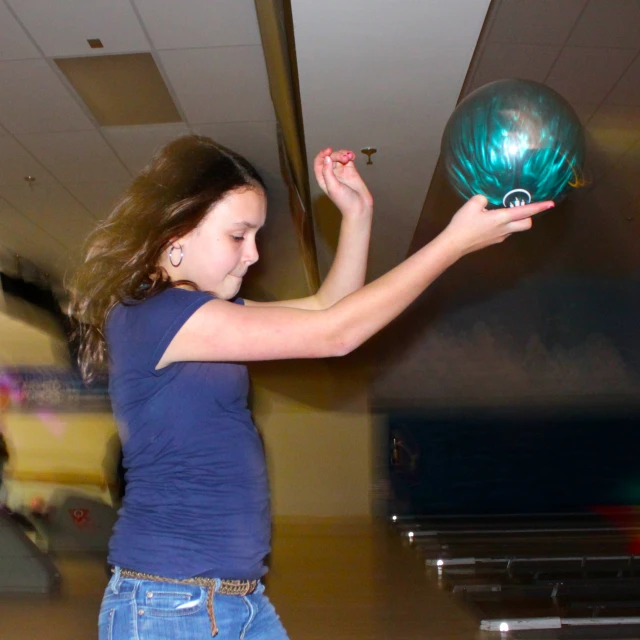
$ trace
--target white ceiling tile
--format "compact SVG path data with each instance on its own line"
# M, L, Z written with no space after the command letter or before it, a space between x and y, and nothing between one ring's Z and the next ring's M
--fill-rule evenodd
M640 197L640 140L637 140L633 147L622 157L615 174L620 177L620 187L630 192L634 198Z
M268 174L280 176L280 168L276 127L276 122L247 122L245 123L218 123L197 125L194 129L197 133L207 136L247 158L261 174Z
M47 56L78 56L101 55L130 52L148 51L150 47L129 0L37 0L8 0L15 13L37 43ZM104 48L91 50L86 40L96 38L102 41Z
M563 45L584 8L588 0L503 0L492 25L488 41L527 44L552 45Z
M640 106L640 53L629 68L625 72L611 92L607 97L606 102L611 104Z
M6 6L0 1L0 60L11 60L35 58L40 58L41 54L29 38L23 29Z
M619 152L617 156L607 153L608 150L600 146L596 140L591 136L587 134L586 143L586 159L584 167L584 172L587 183L586 193L590 192L591 188L600 182L613 163L623 155L624 151Z
M640 106L612 105L605 104L600 106L589 121L588 129L593 130L619 131L626 132L627 137L632 137L640 135Z
M0 197L0 233L2 237L2 244L16 253L27 258L42 267L46 268L60 256L69 250L56 238L24 216L7 202Z
M175 124L122 127L103 127L102 131L124 163L133 174L138 173L151 159L156 150L173 139L189 133L188 127L180 122Z
M58 77L45 60L0 61L0 120L6 129L14 133L23 132L72 131L94 129L94 125L71 96Z
M65 183L65 187L91 212L96 219L103 219L110 213L116 200L123 192L129 183L125 182L82 182L80 183Z
M570 106L572 106L578 117L583 125L587 123L594 113L598 107L598 104L590 103L574 103Z
M3 246L22 259L26 259L36 265L39 269L45 273L51 273L51 265L57 263L68 250L62 247L58 250L54 249L53 239L48 236L48 241L42 239L39 241L33 237L26 237L17 232L16 228L7 226L0 220L0 231Z
M26 134L18 134L19 141L62 183L127 181L131 176L128 171L97 131L79 131L81 132Z
M640 181L637 176L640 176L640 141L636 141L634 145L622 155L604 180L603 188L607 195L612 194L616 194L622 198L629 201L634 200L640 196Z
M546 77L558 56L561 47L510 43L488 42L473 79L472 87L476 88L495 80L506 78L518 78L542 82Z
M156 49L170 49L241 45L260 45L261 41L254 0L181 0L181 2L166 2L162 3L157 0L134 0L151 39Z
M586 128L587 142L587 168L593 175L594 179L599 180L627 155L640 138L640 108L622 107L606 105L600 107L591 118Z
M65 248L56 239L19 212L0 196L0 223L6 228L12 230L15 237L26 239L31 239L40 249L46 245L54 245L61 249Z
M56 238L71 250L78 242L78 238L84 237L95 223L89 212L69 193L61 185L55 184L50 185L37 185L31 189L25 189L22 185L2 187L1 195L10 205L32 221L36 225Z
M275 116L270 94L262 46L240 46L202 49L163 51L159 53L170 82L187 117L188 123L200 123L274 120Z
M626 49L574 47L566 47L562 52L547 78L546 83L564 96L570 103L600 103L618 80L636 54L634 51Z
M591 0L578 21L567 44L571 46L580 46L591 47L595 45L599 47L632 48L638 49L640 45L640 0Z
M45 183L50 183L56 181L53 177L23 146L12 137L7 135L0 135L0 186L10 184L23 184L26 188L29 184L23 179L27 176L34 176L38 184Z

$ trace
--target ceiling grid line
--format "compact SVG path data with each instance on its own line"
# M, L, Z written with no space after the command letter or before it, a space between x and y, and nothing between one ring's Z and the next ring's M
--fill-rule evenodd
M607 102L607 98L611 95L622 80L624 76L640 57L640 49L638 49L635 57L631 59L631 60L620 74L617 79L596 105L596 106L592 113L587 117L583 123L585 128L586 128L600 108ZM626 50L633 50L628 48L619 48Z
M562 54L576 29L578 24L585 13L589 4L590 0L584 4L584 5L576 17L573 24L570 29L568 29L566 37L560 46L559 50L548 71L542 82L544 85L548 82L549 77L556 66Z
M144 35L148 42L149 50L163 80L178 112L183 123L187 126L189 131L192 132L192 128L188 121L184 108L174 87L170 80L157 49L143 21L138 8L134 0L129 0Z
M116 150L104 134L101 126L94 115L61 70L55 63L53 59L46 59L50 67L74 100L88 117L94 125L95 130L100 136L102 140L111 150L127 173L131 176L131 172ZM78 56L67 56L69 58Z
M38 43L33 37L24 24L6 0L1 0L32 44L35 48L67 92L100 134L104 142L115 152L102 133L98 124L94 116L58 67L53 60L46 55ZM88 213L94 222L96 219L92 211L68 188L66 184L59 180L56 176L51 176L65 192L72 198ZM25 146L13 133L7 130L8 133L21 148L27 153L45 170L50 173L44 166ZM130 174L130 172L117 153L115 154L125 170ZM30 220L19 208L12 205L19 212L25 217ZM61 131L58 133L65 133L65 131Z
M38 223L22 213L17 207L4 196L0 197L0 202L4 201L7 204L19 213L29 223L36 227L50 238L56 243L63 249L67 251L71 251L70 247L66 245L58 238L39 225ZM0 224L4 225L4 222L0 221Z
M25 220L29 224L34 226L47 237L54 241L61 248L68 254L73 252L73 248L69 246L58 237L39 224L34 218L24 211L22 207L5 194L0 195L0 200L3 200ZM0 137L10 137L47 175L88 213L94 223L96 219L92 213L66 186L50 173L40 160L31 153L15 135L8 131ZM37 260L29 257L32 262L37 263Z

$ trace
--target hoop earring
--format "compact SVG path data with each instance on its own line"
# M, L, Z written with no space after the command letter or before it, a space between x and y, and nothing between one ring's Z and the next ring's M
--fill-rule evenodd
M179 244L180 254L179 260L175 264L172 258L172 251L177 248L175 246L171 246L169 253L169 261L171 265L175 268L179 267L181 264L183 260L184 256L183 248L181 244Z

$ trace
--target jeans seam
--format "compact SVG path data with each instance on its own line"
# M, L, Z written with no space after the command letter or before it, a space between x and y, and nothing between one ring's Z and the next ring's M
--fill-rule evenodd
M249 618L247 622L243 627L240 636L240 640L244 639L245 635L250 628L255 618L256 610L255 608L247 596L243 596L242 599L249 612Z
M134 640L140 640L139 630L138 625L140 616L138 614L139 609L144 607L137 602L137 595L141 582L138 580L134 581L131 596L132 617L133 623Z
M108 640L113 640L113 628L115 612L115 609L110 609L108 613L107 639Z

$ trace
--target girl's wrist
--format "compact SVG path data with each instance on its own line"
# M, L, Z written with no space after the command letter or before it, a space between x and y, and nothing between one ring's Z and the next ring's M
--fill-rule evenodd
M373 205L365 205L361 207L353 207L345 208L341 209L341 213L344 219L368 219L372 218L373 214Z
M455 234L451 232L449 228L445 228L432 242L441 247L444 251L450 260L450 263L453 264L470 252L470 247L466 247L459 240L455 238Z

